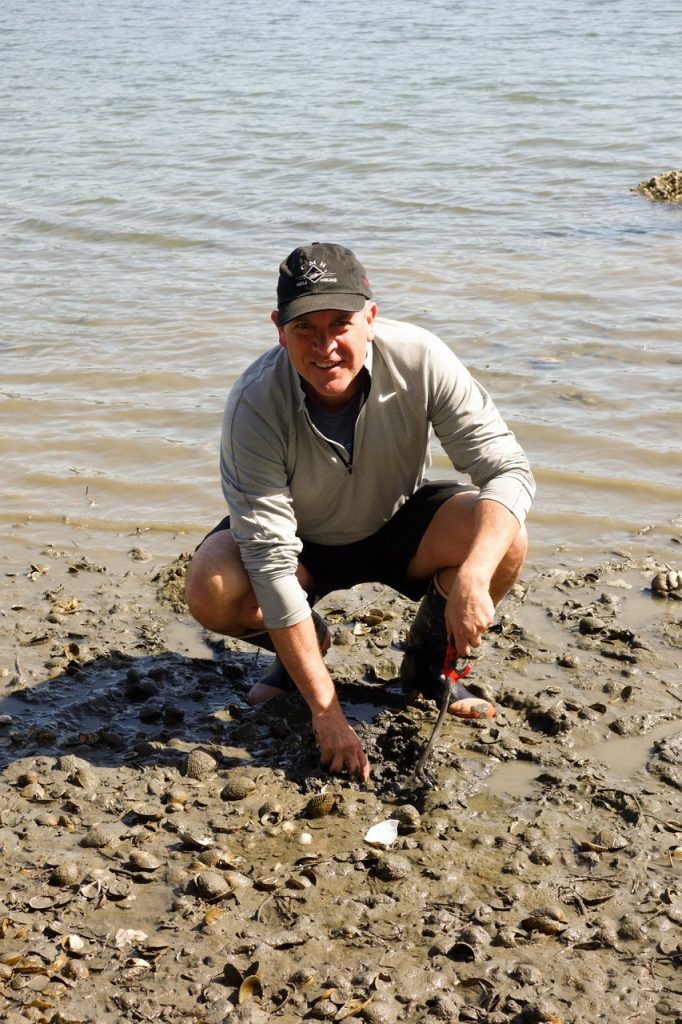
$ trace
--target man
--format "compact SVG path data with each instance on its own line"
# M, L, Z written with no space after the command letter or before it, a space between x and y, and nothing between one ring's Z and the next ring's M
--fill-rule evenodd
M276 651L273 669L249 691L250 703L261 703L295 685L309 706L322 762L333 772L347 771L367 781L370 767L360 741L344 716L323 657L331 639L325 623L310 607L317 596L369 580L386 583L414 600L423 598L411 629L401 674L404 685L436 696L448 636L462 656L469 654L493 619L495 606L518 577L528 548L524 522L535 487L525 456L489 398L444 343L434 335L413 325L380 319L364 269L351 251L337 244L315 243L295 249L280 266L277 309L272 316L280 341L251 365L233 387L226 406L221 447L222 484L230 514L198 547L188 574L187 601L194 616L205 627ZM456 468L470 475L473 485L424 483L432 429ZM462 688L448 710L464 717L488 715L494 710Z

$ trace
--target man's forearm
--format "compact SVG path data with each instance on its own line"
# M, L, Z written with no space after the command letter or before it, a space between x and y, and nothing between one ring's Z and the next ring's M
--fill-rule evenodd
M321 654L312 618L309 617L292 626L269 630L275 649L305 700L313 714L326 710L336 701L336 694L333 682Z
M293 679L311 711L312 725L319 747L321 763L333 773L339 772L346 768L352 776L366 782L369 777L369 763L361 744L346 718L337 697L333 682L325 665L318 644L312 618L310 617L293 626L269 630L278 655Z

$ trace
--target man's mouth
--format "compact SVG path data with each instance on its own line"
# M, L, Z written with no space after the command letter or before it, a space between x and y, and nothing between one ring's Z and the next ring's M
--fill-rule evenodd
M314 364L317 368L322 369L331 369L339 366L340 364L337 362L326 361L324 362L317 362Z

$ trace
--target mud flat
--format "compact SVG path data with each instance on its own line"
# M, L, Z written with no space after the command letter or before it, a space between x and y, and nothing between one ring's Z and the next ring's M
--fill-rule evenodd
M3 577L0 664L0 1014L10 1024L32 1022L293 1022L312 1020L372 1024L451 1022L681 1022L682 1008L682 588L651 589L654 576L680 567L620 555L579 571L564 568L524 579L506 600L474 666L473 685L498 705L496 718L482 725L446 720L424 777L412 786L408 778L437 714L431 702L405 703L396 679L412 605L384 588L365 587L328 596L321 605L335 636L329 658L342 700L364 741L374 770L368 787L327 775L319 766L305 707L295 695L252 710L244 698L267 656L195 630L181 604L186 557L159 559L136 547L115 570L50 544ZM364 839L370 827L387 819L397 822L391 844L377 847Z

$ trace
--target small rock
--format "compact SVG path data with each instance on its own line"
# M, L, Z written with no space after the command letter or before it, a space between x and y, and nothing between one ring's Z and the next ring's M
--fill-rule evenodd
M601 619L596 616L586 615L580 619L578 628L580 633L583 635L594 635L599 633L607 628L606 623Z
M379 860L376 866L375 871L376 876L384 881L396 881L407 877L412 871L412 865L410 861L402 855L396 854L387 854Z

